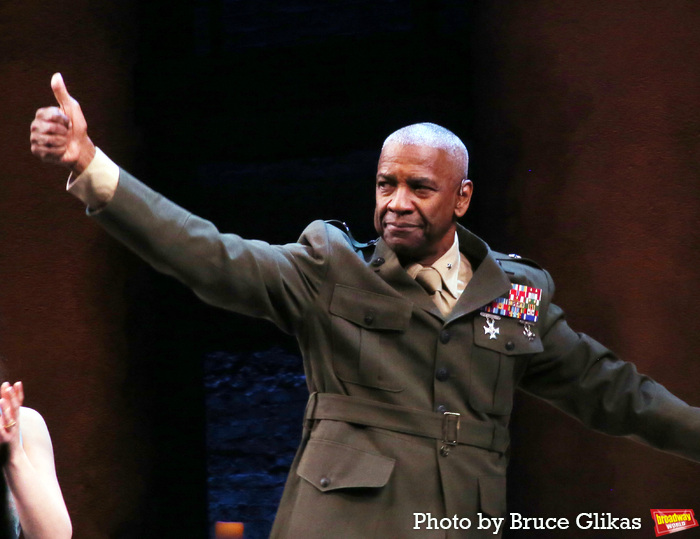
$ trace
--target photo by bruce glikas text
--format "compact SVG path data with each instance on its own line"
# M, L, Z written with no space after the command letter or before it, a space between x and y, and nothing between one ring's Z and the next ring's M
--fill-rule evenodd
M642 521L640 517L631 518L614 516L610 513L579 513L573 521L565 517L526 517L518 513L510 513L508 517L492 517L480 513L474 518L461 517L457 515L441 518L435 517L430 513L413 513L414 525L413 530L465 530L469 529L490 530L497 534L504 529L505 520L509 517L509 522L505 527L514 530L566 530L573 526L582 530L636 530L641 529Z

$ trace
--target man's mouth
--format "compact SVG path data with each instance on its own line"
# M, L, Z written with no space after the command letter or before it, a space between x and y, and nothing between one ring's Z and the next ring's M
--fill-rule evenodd
M418 224L414 223L405 222L385 221L384 226L385 229L389 228L400 229L405 229L418 228L419 226Z

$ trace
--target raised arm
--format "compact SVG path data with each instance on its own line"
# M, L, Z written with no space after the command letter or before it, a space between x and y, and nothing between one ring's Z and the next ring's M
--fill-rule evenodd
M41 415L34 410L20 406L24 399L23 387L20 381L11 386L7 381L0 386L0 407L2 411L0 430L0 443L8 446L8 459L2 468L18 513L23 534L26 539L55 539L70 538L72 534L72 527L56 474L51 439L46 425Z
M241 313L271 320L286 332L293 332L303 320L305 310L317 293L322 281L328 256L327 233L322 225L312 226L298 243L285 246L273 246L257 241L245 240L234 234L223 234L211 223L195 216L149 188L121 169L94 145L87 134L87 124L77 101L69 95L60 74L55 74L50 84L60 106L39 109L31 126L31 152L45 162L59 164L70 168L73 174L69 182L69 191L80 199L92 210L90 214L111 234L160 271L176 277L208 303Z

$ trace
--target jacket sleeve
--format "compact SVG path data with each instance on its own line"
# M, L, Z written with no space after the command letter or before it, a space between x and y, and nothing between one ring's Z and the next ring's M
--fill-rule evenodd
M524 390L549 402L593 429L612 435L627 436L662 450L700 462L700 408L690 406L672 394L664 387L650 378L639 373L633 364L621 360L611 351L587 335L574 332L568 325L561 309L553 304L548 307L543 326L543 352L532 357L520 382ZM546 274L550 299L554 289L551 278Z
M118 188L113 198L105 208L94 214L94 218L112 235L159 271L175 277L189 287L207 303L243 314L270 320L287 333L293 333L303 318L304 312L317 293L327 269L328 255L328 242L326 225L320 221L310 224L297 244L273 245L257 240L245 240L234 234L223 234L210 222L195 216L149 188L121 169Z

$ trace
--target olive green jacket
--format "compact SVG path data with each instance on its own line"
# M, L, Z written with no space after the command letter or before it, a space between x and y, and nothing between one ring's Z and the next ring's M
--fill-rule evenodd
M533 263L493 252L484 242L460 226L458 232L460 248L473 264L474 275L451 313L444 318L425 291L402 268L393 252L381 241L365 256L355 251L345 233L321 220L310 224L295 244L273 245L219 232L212 224L181 209L122 171L115 198L94 217L110 232L156 268L181 280L206 302L232 311L270 320L299 339L310 394L350 396L353 402L312 401L307 412L305 435L290 472L273 530L272 537L306 538L469 537L494 537L493 530L477 531L478 514L504 517L507 431L516 386L541 397L595 429L614 435L633 436L658 448L700 461L700 409L685 404L595 341L568 328L561 309L550 302L555 289L549 274ZM500 334L491 339L480 309L496 298L507 295L513 282L542 289L539 317L529 337L519 321L504 316L496 322ZM470 519L470 530L442 530L440 518ZM420 513L438 520L421 522ZM444 411L461 415L445 418Z

